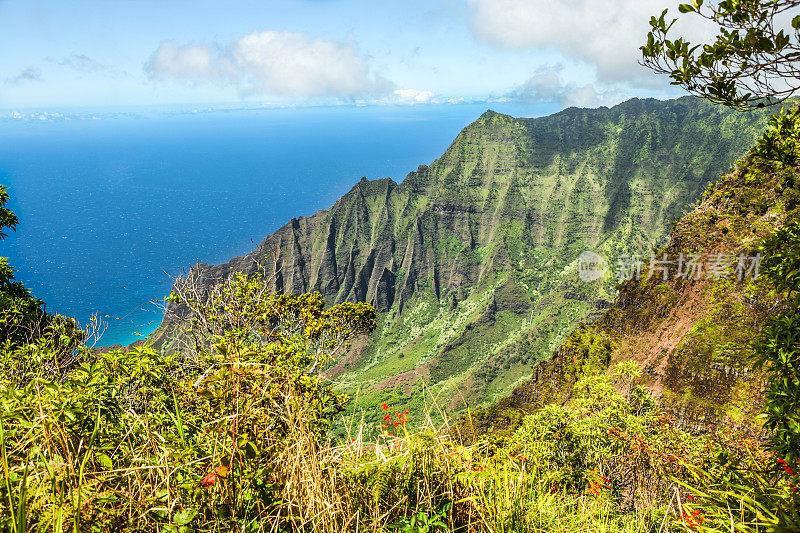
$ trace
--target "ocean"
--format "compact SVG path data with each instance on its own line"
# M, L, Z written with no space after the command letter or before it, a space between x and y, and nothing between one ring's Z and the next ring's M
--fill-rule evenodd
M8 257L19 278L50 310L85 322L95 313L107 324L100 345L128 344L151 333L162 320L157 301L168 295L173 279L196 262L219 263L252 250L264 237L294 217L308 215L329 207L364 175L370 179L390 177L399 182L420 164L428 164L442 154L461 129L489 108L516 116L541 116L558 110L552 105L493 103L411 106L350 106L274 109L141 109L31 113L0 112L0 184L10 187L10 205L22 222L0 245L0 256Z

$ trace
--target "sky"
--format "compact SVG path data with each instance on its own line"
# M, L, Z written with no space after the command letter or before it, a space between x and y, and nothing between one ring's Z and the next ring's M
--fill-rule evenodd
M589 107L612 105L633 96L665 98L681 94L664 79L637 64L650 17L668 7L677 14L674 0L286 0L0 0L0 109L44 109L216 103L236 103L289 106L346 104L361 105L407 105L504 99Z

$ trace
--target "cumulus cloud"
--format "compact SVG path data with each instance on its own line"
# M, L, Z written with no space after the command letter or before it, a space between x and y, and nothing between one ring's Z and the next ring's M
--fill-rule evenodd
M564 82L560 76L561 66L546 66L537 70L534 75L507 95L510 99L532 103L549 102L554 102L566 107L596 107L602 105L614 105L624 100L626 96L615 90L599 91L593 84L579 85L573 82Z
M651 15L660 14L665 7L662 0L468 0L473 9L473 30L477 37L486 42L510 48L548 48L557 50L571 58L589 63L596 67L598 80L605 82L653 80L651 73L636 63L640 57L639 47L645 42ZM678 33L694 37L708 35L708 25L698 17L682 17L676 29Z
M41 72L39 69L32 67L27 67L17 75L10 77L5 78L5 83L11 85L17 85L25 82L36 81L41 80Z
M394 91L394 99L397 103L404 104L421 104L430 103L434 100L435 93L431 91L423 91L412 89L399 89Z
M371 71L368 58L359 53L354 43L311 38L306 33L263 31L246 35L227 45L187 44L179 45L171 41L163 41L145 65L145 71L150 79L157 81L169 79L197 84L206 83L235 86L242 94L263 94L277 96L323 97L328 96L355 98L370 95L392 94L395 85Z

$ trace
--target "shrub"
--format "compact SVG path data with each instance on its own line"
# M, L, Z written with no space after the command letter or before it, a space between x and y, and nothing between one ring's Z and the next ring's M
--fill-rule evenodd
M345 304L327 309L318 293L295 296L269 293L260 277L239 276L222 284L203 300L183 299L189 309L185 330L192 342L167 357L149 348L94 354L83 345L73 349L81 364L63 376L47 367L57 350L45 340L2 352L0 372L0 442L5 483L0 488L0 503L5 529L17 533L28 530L157 531L260 531L280 526L300 529L312 519L334 515L336 498L319 453L329 422L347 399L335 393L320 373L323 362L345 346L347 338L374 327L374 310L365 304Z

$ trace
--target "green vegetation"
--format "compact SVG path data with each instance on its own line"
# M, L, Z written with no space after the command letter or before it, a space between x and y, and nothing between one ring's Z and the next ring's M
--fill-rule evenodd
M713 102L743 109L782 102L793 94L799 87L797 81L800 75L800 16L794 13L800 3L796 0L724 0L704 4L704 0L693 0L679 6L679 11L701 17L717 26L719 32L711 42L694 44L682 37L672 40L667 37L676 20L669 22L665 19L668 10L664 10L660 16L651 18L647 43L642 47L643 64L657 72L670 75L674 84Z
M800 525L793 511L800 502L792 484L798 480L788 463L777 471L774 459L754 441L726 430L695 437L674 425L640 383L643 374L636 364L620 364L612 375L596 371L578 378L569 402L549 405L524 420L518 431L468 444L458 433L433 425L426 413L401 412L386 403L371 407L383 417L379 428L351 419L346 439L330 441L325 431L332 416L345 402L314 369L351 335L374 327L374 313L364 304L335 306L325 311L318 293L292 296L269 294L261 279L241 276L223 285L206 303L188 302L195 349L187 348L180 356L164 357L149 348L95 354L81 350L83 362L63 379L56 379L43 363L24 373L2 374L0 444L4 482L0 487L3 531L225 532L230 531L399 531L584 532L749 531L780 523L786 526ZM6 362L21 353L3 353Z
M3 351L0 363L0 450L4 481L0 488L0 528L17 533L28 531L267 531L277 524L298 529L321 509L297 504L310 501L308 491L325 490L326 480L315 457L329 423L345 402L317 372L322 362L343 348L346 338L374 327L374 310L365 304L342 304L326 309L319 294L279 295L267 292L262 279L240 275L200 302L179 293L172 296L188 307L187 326L192 343L174 356L164 356L150 348L95 353L81 345L69 354L74 368L64 374L60 361L65 355L45 339Z
M800 108L791 113L777 117L772 122L771 129L757 148L757 152L772 171L785 175L783 186L794 193L787 204L787 223L764 241L763 247L764 259L762 272L765 280L779 294L783 295L783 304L779 313L769 318L754 345L756 368L763 368L769 379L769 387L765 394L768 407L765 424L772 432L772 446L780 455L796 464L800 461L800 312L800 204L800 185L797 167L800 160Z
M531 378L493 408L477 411L458 428L478 427L470 437L481 440L488 434L506 434L529 426L548 427L547 414L563 416L557 405L575 400L586 380L609 368L612 373L636 363L644 369L641 379L645 389L658 392L659 410L695 434L742 432L742 442L750 442L751 450L733 452L728 444L714 452L716 459L707 464L686 466L686 477L669 477L701 503L698 516L687 515L687 524L700 531L750 531L769 526L771 531L795 531L800 525L797 488L798 435L798 349L800 338L797 295L800 260L798 186L800 112L796 110L775 116L757 146L730 173L711 186L693 210L676 223L667 246L657 254L685 252L728 253L733 260L742 252L764 254L758 280L744 278L663 281L660 277L649 277L646 266L641 279L623 284L618 302L597 322L574 331L551 359L538 365Z

